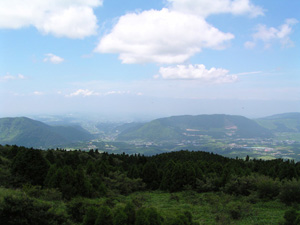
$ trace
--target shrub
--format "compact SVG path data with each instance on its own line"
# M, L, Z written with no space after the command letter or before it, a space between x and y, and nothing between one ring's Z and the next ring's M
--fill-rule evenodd
M35 201L27 197L18 197L6 196L0 207L0 218L1 224L10 225L39 225L41 224L46 225L57 224L61 224L66 223L67 219L65 215L59 215L50 210L51 206L47 204Z
M282 185L281 190L279 195L279 199L286 204L296 203L300 203L300 181L295 180L297 179L293 179L289 181L285 180Z
M113 216L110 208L106 206L102 206L99 211L98 217L97 218L95 222L95 225L113 225Z
M84 216L83 221L83 225L94 225L96 220L98 216L98 209L96 207L92 206L91 206L87 208L86 213Z
M113 224L116 225L128 225L127 222L128 221L128 217L126 213L125 213L123 208L119 207L115 210L113 220Z
M298 225L300 223L300 219L299 214L296 210L297 209L292 208L292 209L287 210L284 215L284 219L285 219L284 225Z
M257 187L257 191L259 198L264 199L272 199L276 197L280 192L280 182L277 180L273 180L272 178L265 176L259 176L257 179L256 183Z
M219 219L225 221L229 220L225 218L230 218L234 220L238 220L249 215L250 213L250 204L245 202L237 201L231 201L225 205L223 205L223 210L220 211L223 211L220 215ZM228 216L225 215L227 214Z

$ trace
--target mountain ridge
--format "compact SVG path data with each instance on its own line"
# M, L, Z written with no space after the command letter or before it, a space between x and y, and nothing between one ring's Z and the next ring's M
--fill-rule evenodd
M175 116L157 119L129 131L125 130L118 136L118 140L124 140L128 139L135 140L159 141L165 141L171 138L176 140L194 136L205 135L215 138L235 137L238 138L250 138L263 137L267 138L272 137L271 131L261 126L254 121L242 116L219 114L208 115L207 114L192 116L193 115Z
M87 132L80 129L74 127L56 126L51 126L36 120L31 119L26 117L7 117L3 118L0 118L0 144L11 144L22 145L28 147L43 147L56 146L62 144L69 143L77 141L81 141L90 139L93 136Z

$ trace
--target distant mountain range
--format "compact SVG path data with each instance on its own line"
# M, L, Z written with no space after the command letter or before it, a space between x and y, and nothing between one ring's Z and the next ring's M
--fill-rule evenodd
M287 132L297 133L300 132L300 113L294 112L296 113L289 113L279 114L259 119L256 120L257 123L262 126L268 129L274 133L278 133Z
M194 140L199 138L205 136L217 139L220 138L270 138L282 133L300 133L300 113L286 113L253 120L242 116L226 115L222 114L189 116L191 115L175 116L157 119L146 123L136 123L94 124L102 135L106 133L115 137L117 141L138 141L161 142L177 142L183 140ZM78 125L58 126L51 126L41 122L24 117L17 117L15 118L0 118L0 144L14 144L29 147L40 147L45 148L59 146L65 146L75 142L92 140L95 137Z
M18 117L14 118L0 118L0 144L14 144L29 147L44 147L57 146L79 141L86 141L92 139L93 136L79 126L50 126L44 123L24 117Z
M136 140L159 141L168 141L185 139L193 139L197 138L201 135L206 135L215 138L224 138L228 137L237 138L269 138L273 136L272 132L268 129L260 125L255 121L242 116L225 115L221 114L214 115L204 115L192 116L188 115L184 116L176 116L165 118L157 119L143 125L139 125L123 131L118 137L118 140Z

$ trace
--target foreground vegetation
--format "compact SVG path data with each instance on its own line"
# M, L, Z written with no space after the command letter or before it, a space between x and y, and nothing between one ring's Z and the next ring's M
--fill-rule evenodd
M44 151L14 146L0 146L0 220L6 224L129 224L142 225L163 224L169 225L208 224L299 224L300 220L299 212L300 194L300 164L293 161L278 159L269 161L244 159L232 159L205 152L195 152L183 151L168 153L147 157L140 155L113 154L101 153L94 151L86 152L78 151L52 150Z

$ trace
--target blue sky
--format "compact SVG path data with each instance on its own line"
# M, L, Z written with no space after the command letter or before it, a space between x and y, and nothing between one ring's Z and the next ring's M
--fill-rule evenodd
M5 0L0 2L0 116L13 116L46 114L91 113L112 117L120 115L153 117L186 114L220 113L237 114L253 117L300 110L300 0L294 0L259 0L176 0L130 1L126 2L118 0Z

